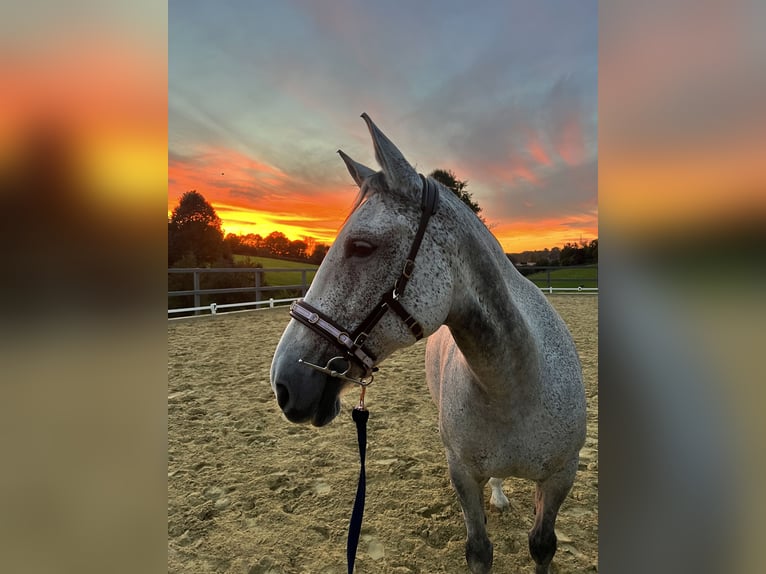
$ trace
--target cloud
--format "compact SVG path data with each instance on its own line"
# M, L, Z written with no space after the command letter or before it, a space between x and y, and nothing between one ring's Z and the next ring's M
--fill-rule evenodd
M205 145L258 159L253 167L239 160L217 177L213 161L207 174L198 165L193 176L205 175L206 191L232 204L327 213L332 205L340 222L356 193L334 151L340 148L362 163L375 167L370 140L358 115L366 111L421 172L443 167L470 181L470 190L490 217L498 193L528 195L517 206L537 214L541 199L531 196L527 186L545 187L559 171L593 161L596 155L596 2L551 7L538 2L488 3L475 6L462 3L359 3L346 0L324 3L297 0L264 6L257 4L170 3L169 140L172 153L193 156ZM170 170L171 190L188 183L180 170ZM268 173L264 166L276 168L280 173Z
M586 111L581 100L580 91L572 76L562 76L554 83L548 94L545 108L545 128L557 153L567 164L574 165L580 163L585 157L587 153L584 131L585 115Z
M173 150L169 151L168 168L170 193L180 194L191 189L196 189L202 193L207 193L220 200L226 197L240 197L253 201L266 196L284 185L288 178L281 170L265 162L260 161L231 149L211 147L184 154Z
M516 221L564 220L568 218L583 216L594 217L597 211L597 191L598 179L597 160L594 159L576 166L560 165L553 169L548 169L540 175L537 182L521 181L512 185L497 189L483 200L484 212L489 219Z
M543 144L541 136L539 133L532 131L528 134L527 141L527 150L529 154L536 163L544 167L551 165L552 160L546 146Z

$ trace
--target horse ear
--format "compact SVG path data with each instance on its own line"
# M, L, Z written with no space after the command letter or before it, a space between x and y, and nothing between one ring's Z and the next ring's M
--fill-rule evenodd
M365 179L375 173L375 171L364 165L355 161L341 150L338 150L338 154L340 155L353 179L360 188Z
M364 112L361 116L366 122L373 141L376 159L381 166L388 186L392 189L420 189L420 179L416 171L397 148L380 130Z

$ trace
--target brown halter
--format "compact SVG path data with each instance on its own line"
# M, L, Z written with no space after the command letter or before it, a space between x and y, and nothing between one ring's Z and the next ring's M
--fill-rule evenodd
M363 346L369 334L389 309L399 316L417 340L423 338L423 329L419 322L409 313L399 301L414 270L416 257L423 239L430 218L437 211L439 200L439 191L437 185L421 174L422 186L422 212L418 228L401 273L394 285L392 290L385 293L378 304L351 334L322 312L301 300L294 302L289 310L291 316L332 343L343 352L343 356L332 357L324 368L299 358L299 362L333 377L342 379L365 387L372 382L372 374L376 369L375 364L376 358ZM361 364L365 374L360 380L348 376L350 365L343 371L334 370L331 365L337 359L347 359Z

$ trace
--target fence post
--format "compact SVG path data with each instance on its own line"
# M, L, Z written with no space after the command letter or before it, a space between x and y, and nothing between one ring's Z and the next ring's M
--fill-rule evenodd
M201 305L200 301L201 301L199 290L200 288L200 280L198 270L195 269L193 272L193 288L195 292L194 295L194 307L200 307ZM200 311L198 309L194 311L194 315L199 315Z
M552 287L551 280L551 270L549 266L546 270L547 274L547 281L549 289L553 288Z
M255 273L255 302L261 301L261 282L262 284L261 278L262 268L256 268Z
M301 272L302 291L301 294L302 297L305 297L307 289L307 278L306 269L302 269Z

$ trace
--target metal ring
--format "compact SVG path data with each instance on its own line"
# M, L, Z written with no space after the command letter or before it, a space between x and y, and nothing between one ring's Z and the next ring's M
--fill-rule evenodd
M351 368L351 361L347 360L344 356L336 356L327 361L326 367L328 370L332 370L331 366L333 361L339 359L345 362L347 366L345 370L341 372L342 371L334 371L344 376L348 374Z
M356 384L360 385L361 387L365 388L373 383L374 379L374 377L372 374L369 376L369 380L365 380L365 378L362 378L358 380Z

